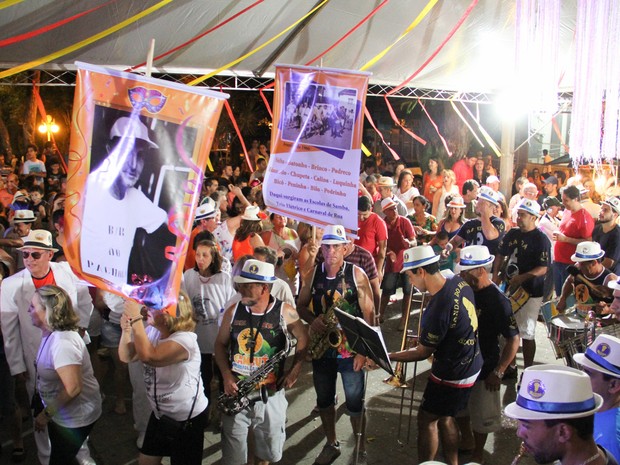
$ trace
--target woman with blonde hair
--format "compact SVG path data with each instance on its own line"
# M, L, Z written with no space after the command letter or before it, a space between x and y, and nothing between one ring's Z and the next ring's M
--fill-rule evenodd
M445 200L448 195L460 195L456 181L456 176L453 170L445 169L441 172L443 180L441 189L437 190L433 198L432 215L436 218L443 218L446 210L445 205Z
M70 298L64 290L56 286L46 285L36 290L29 311L33 325L41 329L43 337L35 360L36 386L33 402L35 418L34 426L37 433L48 430L51 446L50 465L77 464L76 454L86 439L100 415L102 401L98 384L95 378L90 358L85 344L78 331L79 318L74 311Z
M163 456L170 456L172 465L198 465L202 463L204 431L207 421L208 400L204 393L202 380L200 374L201 356L196 334L191 301L186 293L181 292L176 308L163 310L147 309L146 328L141 311L142 306L133 300L127 300L121 322L123 330L119 347L119 358L126 363L136 360L142 361L144 365L144 378L148 397L152 411L138 459L139 465L159 465Z

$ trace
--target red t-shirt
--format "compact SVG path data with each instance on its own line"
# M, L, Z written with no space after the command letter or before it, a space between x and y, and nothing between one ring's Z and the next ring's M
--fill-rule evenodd
M576 212L565 211L564 215L559 227L559 231L566 236L572 238L580 239L592 237L592 235L595 224L594 220L585 208L582 208ZM575 253L576 245L566 242L556 241L554 248L554 261L561 263L569 264L573 263L570 257Z
M385 273L394 272L400 272L403 265L403 252L411 245L404 239L412 239L416 237L413 227L409 219L400 215L393 225L387 224L388 237L387 242L387 251L394 251L397 257L393 263L389 258L386 258Z
M55 280L53 272L50 267L49 271L44 277L40 278L36 278L32 276L33 283L36 289L38 289L46 285L56 285Z
M384 220L375 213L371 213L369 217L364 221L358 221L358 234L359 238L355 240L355 244L363 248L372 254L375 259L377 255L379 242L387 240L388 237L387 228Z
M455 174L456 178L456 184L458 187L460 193L462 192L462 188L465 181L473 178L473 167L471 167L467 164L466 159L461 159L454 164L452 168Z

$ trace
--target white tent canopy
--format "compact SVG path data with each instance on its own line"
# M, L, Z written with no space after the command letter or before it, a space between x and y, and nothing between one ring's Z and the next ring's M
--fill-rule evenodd
M514 69L515 0L479 0L466 21L442 50L409 85L414 87L469 92L496 92L506 84ZM151 37L156 40L155 55L159 55L211 28L254 3L249 0L230 1L218 0L176 0L142 19L92 44L38 66L42 69L71 70L75 60L123 69L145 61ZM36 37L0 48L0 68L10 68L45 56L91 37L156 4L157 0L92 0L85 2L70 0L27 0L2 9L0 15L0 40L27 33L101 5L100 9ZM194 43L154 63L154 72L202 75L219 68L253 50L301 18L318 4L317 0L265 0L239 17ZM243 76L259 74L266 77L273 75L274 63L305 64L337 41L375 8L381 4L381 0L329 0L305 25L282 36L266 47L229 69L224 73ZM467 9L472 0L440 0L420 23L369 70L373 73L371 82L377 84L398 85L421 66L445 39ZM335 68L358 69L402 35L426 5L428 0L389 0L373 17L314 65ZM576 0L569 0L562 3L561 52L561 67L565 73L562 88L570 89L572 83ZM277 57L272 54L283 43L282 51Z

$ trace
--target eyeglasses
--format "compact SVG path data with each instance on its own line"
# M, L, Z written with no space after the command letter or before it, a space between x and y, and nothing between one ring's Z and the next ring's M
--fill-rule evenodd
M33 259L36 260L40 259L43 254L40 252L29 252L23 251L25 252L22 252L24 260L32 256Z

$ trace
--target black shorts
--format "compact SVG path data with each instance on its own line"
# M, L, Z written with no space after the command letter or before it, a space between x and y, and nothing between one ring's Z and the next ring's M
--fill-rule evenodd
M437 383L429 379L425 390L420 408L434 415L441 417L455 417L457 413L463 410L467 407L469 398L471 393L472 387L463 388L459 388Z

